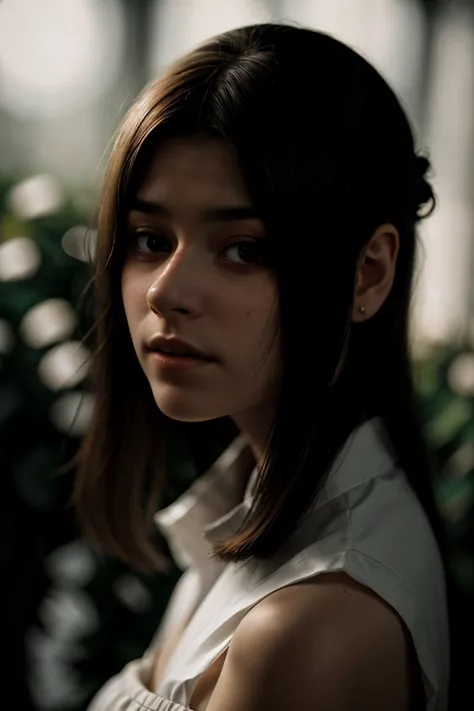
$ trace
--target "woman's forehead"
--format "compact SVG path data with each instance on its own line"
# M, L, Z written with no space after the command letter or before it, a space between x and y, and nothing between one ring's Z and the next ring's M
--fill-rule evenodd
M211 211L233 208L242 210L251 208L250 200L235 153L226 142L212 139L206 141L193 139L172 139L160 146L156 147L141 180L135 190L132 201L159 205L164 208L171 208L184 204Z

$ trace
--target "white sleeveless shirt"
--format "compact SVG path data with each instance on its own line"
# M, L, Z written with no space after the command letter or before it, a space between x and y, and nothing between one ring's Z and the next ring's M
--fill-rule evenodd
M266 596L279 589L325 572L343 571L376 593L396 610L405 623L412 637L422 673L428 711L446 711L449 674L449 634L444 570L432 530L425 514L403 471L397 467L382 421L375 417L354 431L338 456L318 500L271 562L254 561L227 563L208 557L211 546L237 530L250 506L257 470L250 477L243 501L235 500L249 452L242 437L237 438L209 470L170 506L155 514L155 521L167 539L176 562L186 570L176 586L154 641L142 659L129 663L121 673L111 679L95 697L88 711L189 711L189 703L198 679L228 647L234 632L246 613ZM154 648L162 642L179 622L192 616L169 659L157 689L149 690L145 686L154 658Z

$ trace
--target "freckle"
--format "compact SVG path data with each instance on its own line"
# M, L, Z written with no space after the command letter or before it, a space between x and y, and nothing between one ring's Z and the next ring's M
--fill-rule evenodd
M250 310L248 313L247 311L247 316L250 316L251 314Z

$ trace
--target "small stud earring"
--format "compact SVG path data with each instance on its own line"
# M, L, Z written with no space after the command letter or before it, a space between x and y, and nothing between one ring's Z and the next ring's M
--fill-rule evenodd
M366 312L366 307L364 306L360 306L359 308L359 312L363 315L365 316Z

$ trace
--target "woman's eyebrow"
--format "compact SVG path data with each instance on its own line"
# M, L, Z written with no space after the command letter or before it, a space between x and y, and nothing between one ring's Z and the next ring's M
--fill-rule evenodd
M232 221L254 219L261 219L254 207L250 205L225 205L219 206L203 208L202 211L203 218L209 221ZM128 203L127 212L136 211L146 214L164 217L171 217L171 211L164 205L160 203L137 197Z

